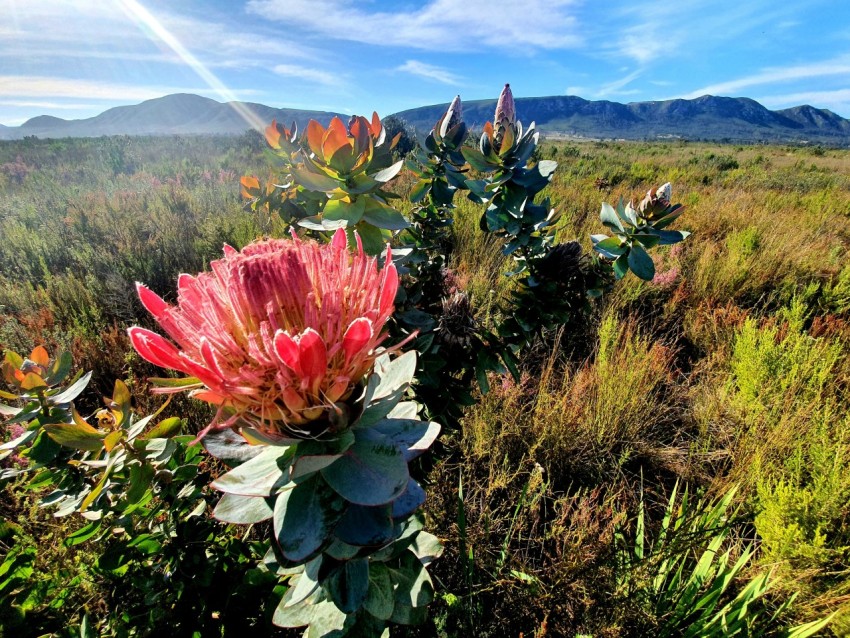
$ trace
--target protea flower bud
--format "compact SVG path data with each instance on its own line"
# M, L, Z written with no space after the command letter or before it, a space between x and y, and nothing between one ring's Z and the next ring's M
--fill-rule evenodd
M642 216L648 219L652 219L657 214L663 211L670 206L672 193L672 184L668 182L657 188L650 189L644 198L640 203L638 209Z
M441 341L448 346L469 347L475 334L477 323L468 296L462 292L456 292L442 301L443 313L439 320L438 334Z
M462 103L459 95L457 94L442 117L439 123L438 133L441 138L446 136L447 132L457 125L462 121Z
M515 104L509 84L506 84L499 97L495 111L493 124L494 132L493 146L497 152L501 151L501 146L507 132L510 128L509 138L513 141L516 137L515 133L516 129L516 113Z

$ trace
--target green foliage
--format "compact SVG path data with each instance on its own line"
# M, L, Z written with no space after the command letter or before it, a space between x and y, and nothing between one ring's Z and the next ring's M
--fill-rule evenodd
M711 637L772 635L781 626L780 618L793 602L793 597L773 611L767 606L765 596L771 588L771 576L767 571L753 576L737 589L732 586L754 557L753 546L737 547L730 542L731 520L736 515L730 508L736 489L732 488L717 500L692 502L686 488L679 501L675 485L668 501L658 534L652 539L647 532L645 507L642 499L634 528L618 533L621 592L623 596L639 605L647 614L652 633L659 636ZM828 619L784 630L779 635L802 637L815 635L832 620ZM627 542L626 533L634 536Z
M439 432L439 425L416 420L418 406L411 402L400 402L416 371L415 353L411 352L391 362L387 356L379 359L365 389L359 417L348 430L314 439L271 441L264 447L232 442L218 446L218 439L229 436L224 432L206 437L208 450L223 449L231 456L241 448L253 456L214 481L212 487L225 493L214 511L219 520L232 523L258 523L272 518L275 542L264 559L271 572L288 579L289 588L275 611L273 622L281 627L308 627L315 635L345 634L381 636L388 621L410 625L424 618L424 607L433 600L433 584L424 566L443 552L440 543L411 516L424 502L425 492L410 476L407 464L430 446Z
M309 230L323 232L345 227L352 240L355 229L367 252L378 255L393 232L406 228L410 225L399 211L389 205L389 200L398 196L385 189L385 184L395 178L403 164L403 160L394 161L393 150L401 137L401 131L390 139L377 114L373 114L371 122L360 116L352 117L347 127L335 116L327 129L314 120L310 121L303 136L299 140L296 126L288 129L274 122L266 129L266 138L279 165L279 173L263 187L255 176L242 177L242 193L254 210L269 215L277 212L286 224L294 223Z

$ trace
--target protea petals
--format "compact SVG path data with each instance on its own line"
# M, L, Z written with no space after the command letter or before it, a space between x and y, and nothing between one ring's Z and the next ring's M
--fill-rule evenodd
M449 130L451 129L462 121L462 103L459 95L456 95L452 102L450 104L446 112L441 119L439 123L439 128L438 132L440 137L445 137Z
M156 318L162 315L163 311L168 307L167 303L155 293L141 283L136 282L136 286L140 301L148 312Z
M372 338L373 334L372 322L368 318L362 317L355 320L347 329L343 337L342 345L345 356L345 362L347 366L357 354L361 352Z
M335 402L347 400L372 366L386 335L384 327L393 310L399 279L388 250L386 265L380 269L375 258L366 256L359 241L355 250L350 252L345 231L339 231L328 245L294 238L254 242L239 252L226 246L224 258L212 262L210 272L179 277L177 305L170 305L143 285L137 287L142 302L171 339L136 326L129 330L130 341L142 357L156 365L177 370L200 380L191 393L194 397L220 406L219 427L242 423L295 436L316 436L327 427Z
M143 358L149 362L159 366L186 372L185 366L180 359L178 350L172 344L156 333L139 327L131 327L128 332L132 345Z

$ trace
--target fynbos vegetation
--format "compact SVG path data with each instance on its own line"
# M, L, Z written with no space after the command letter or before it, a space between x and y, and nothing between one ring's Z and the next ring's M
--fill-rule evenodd
M850 629L847 520L849 272L846 262L850 178L846 152L627 143L549 143L520 122L507 84L490 123L470 133L457 97L417 148L404 159L377 114L297 128L271 122L264 139L105 139L54 142L29 139L0 146L0 293L3 360L0 533L0 628L10 636L282 635L329 636L842 636Z

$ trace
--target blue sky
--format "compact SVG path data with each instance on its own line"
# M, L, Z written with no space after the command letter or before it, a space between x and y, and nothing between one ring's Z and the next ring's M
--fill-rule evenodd
M274 106L384 115L412 107L449 101L457 92L465 99L495 98L505 82L510 82L515 96L571 95L624 102L696 97L705 94L751 97L774 109L808 103L850 118L850 1L778 2L774 0L680 0L676 2L561 0L231 0L0 0L0 124L16 125L35 115L48 114L68 119L93 116L108 108L177 92L193 92L223 101L238 99Z

